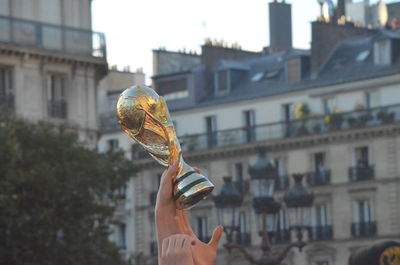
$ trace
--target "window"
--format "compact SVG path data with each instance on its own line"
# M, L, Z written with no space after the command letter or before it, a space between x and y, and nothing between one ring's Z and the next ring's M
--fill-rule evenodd
M67 109L65 93L65 76L61 75L50 75L48 81L48 93L47 91L48 99L48 113L50 117L62 118L66 118L66 113Z
M325 114L331 114L336 107L336 99L334 98L327 98L323 99L323 109Z
M353 214L354 222L357 223L368 223L373 222L372 204L371 200L367 199L365 200L359 200L355 202L353 210Z
M254 141L256 137L255 136L255 114L254 110L248 110L243 112L244 123L245 131L245 142L250 142Z
M332 239L333 233L330 218L329 210L329 206L326 202L321 204L316 204L312 209L312 220L311 235L310 235L312 240L327 240Z
M118 223L117 230L117 242L116 242L118 247L122 249L126 249L126 225L123 223L119 224Z
M330 180L330 172L327 168L326 161L326 154L323 152L313 153L313 165L312 172L308 177L308 183L311 185L321 185L328 184Z
M13 109L14 107L14 97L12 85L12 70L9 68L0 68L0 107L4 107L7 109Z
M371 52L369 51L371 50L365 50L360 52L359 52L356 58L357 63L358 62L362 62L366 60L369 56Z
M116 139L109 139L107 142L107 152L114 152L118 150L119 148L119 141Z
M206 243L208 243L209 239L208 232L208 218L206 217L198 217L197 220L197 234L200 240Z
M251 242L250 235L248 231L247 221L246 216L246 212L243 211L239 213L239 230L237 234L235 239L236 243L242 245L249 245Z
M359 168L364 168L369 166L369 151L367 146L362 146L364 147L359 147L355 148L355 153L354 151L355 159L355 166Z
M0 69L0 96L7 95L13 93L12 86L12 71L10 68L2 67Z
M370 199L360 199L353 202L353 223L351 228L353 236L358 237L372 236L376 234L376 225L374 215L372 200Z
M327 205L325 204L320 204L322 205L317 205L314 207L315 213L315 225L318 226L327 226L328 224Z
M274 160L274 164L277 171L277 177L275 181L275 191L279 191L284 190L288 187L288 179L286 174L285 159L281 158L275 158Z
M383 39L385 40L380 40L375 42L374 47L374 60L375 64L380 65L386 65L391 64L392 59L391 48L391 41L388 39Z
M229 70L221 70L223 71L218 71L215 75L215 92L218 94L222 94L228 91L229 89L230 84L229 79Z
M261 80L264 75L264 72L259 72L255 74L251 77L251 82L257 82Z
M205 119L206 124L206 128L207 140L208 147L215 147L217 144L217 135L216 120L216 116L207 116Z
M379 107L380 105L380 95L379 91L371 91L366 93L365 96L366 105L367 109Z
M301 79L301 59L299 58L291 58L293 59L289 59L287 63L288 65L288 80L289 82L293 82L300 81Z

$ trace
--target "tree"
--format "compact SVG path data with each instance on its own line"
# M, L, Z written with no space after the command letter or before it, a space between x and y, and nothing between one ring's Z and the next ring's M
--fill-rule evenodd
M115 265L124 263L119 255L118 248L109 241L110 227L113 221L113 213L120 198L117 191L121 189L135 172L131 162L125 159L121 153L99 154L82 146L77 142L77 137L66 128L40 124L33 124L10 119L0 119L0 264L14 265L99 265L104 264Z

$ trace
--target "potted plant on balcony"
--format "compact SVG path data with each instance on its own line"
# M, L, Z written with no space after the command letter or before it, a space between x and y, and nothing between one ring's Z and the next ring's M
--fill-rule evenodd
M325 116L325 122L330 130L338 130L340 129L343 122L343 117L342 112L338 109L336 108L331 111L333 112Z
M300 135L306 135L309 133L306 127L306 122L308 117L309 118L310 113L310 109L308 105L309 104L303 103L299 104L295 107L295 118L299 120L301 120L301 122L298 133Z

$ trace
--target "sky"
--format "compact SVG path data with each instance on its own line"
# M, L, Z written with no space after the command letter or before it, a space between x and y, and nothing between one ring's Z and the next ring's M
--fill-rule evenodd
M135 71L139 67L143 68L148 80L152 75L152 50L164 47L168 50L177 51L183 48L199 52L205 38L223 40L229 43L238 42L244 50L259 51L269 43L268 3L272 0L144 0L140 1L134 0L92 0L92 8L93 30L106 33L107 53L109 65L117 65L120 70L125 66L130 66L131 71ZM293 45L297 48L310 48L311 28L310 22L315 20L319 14L319 6L317 0L292 0L287 2L292 4L292 19Z

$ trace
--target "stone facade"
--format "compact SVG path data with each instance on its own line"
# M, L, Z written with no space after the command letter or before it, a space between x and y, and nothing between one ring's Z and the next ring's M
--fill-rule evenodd
M92 147L96 147L97 137L97 127L96 98L98 82L106 75L107 71L104 37L102 33L95 33L91 31L91 18L90 1L18 1L0 0L0 23L2 24L0 36L0 68L2 79L0 90L0 104L20 118L32 121L43 121L66 125L78 133L80 141Z

